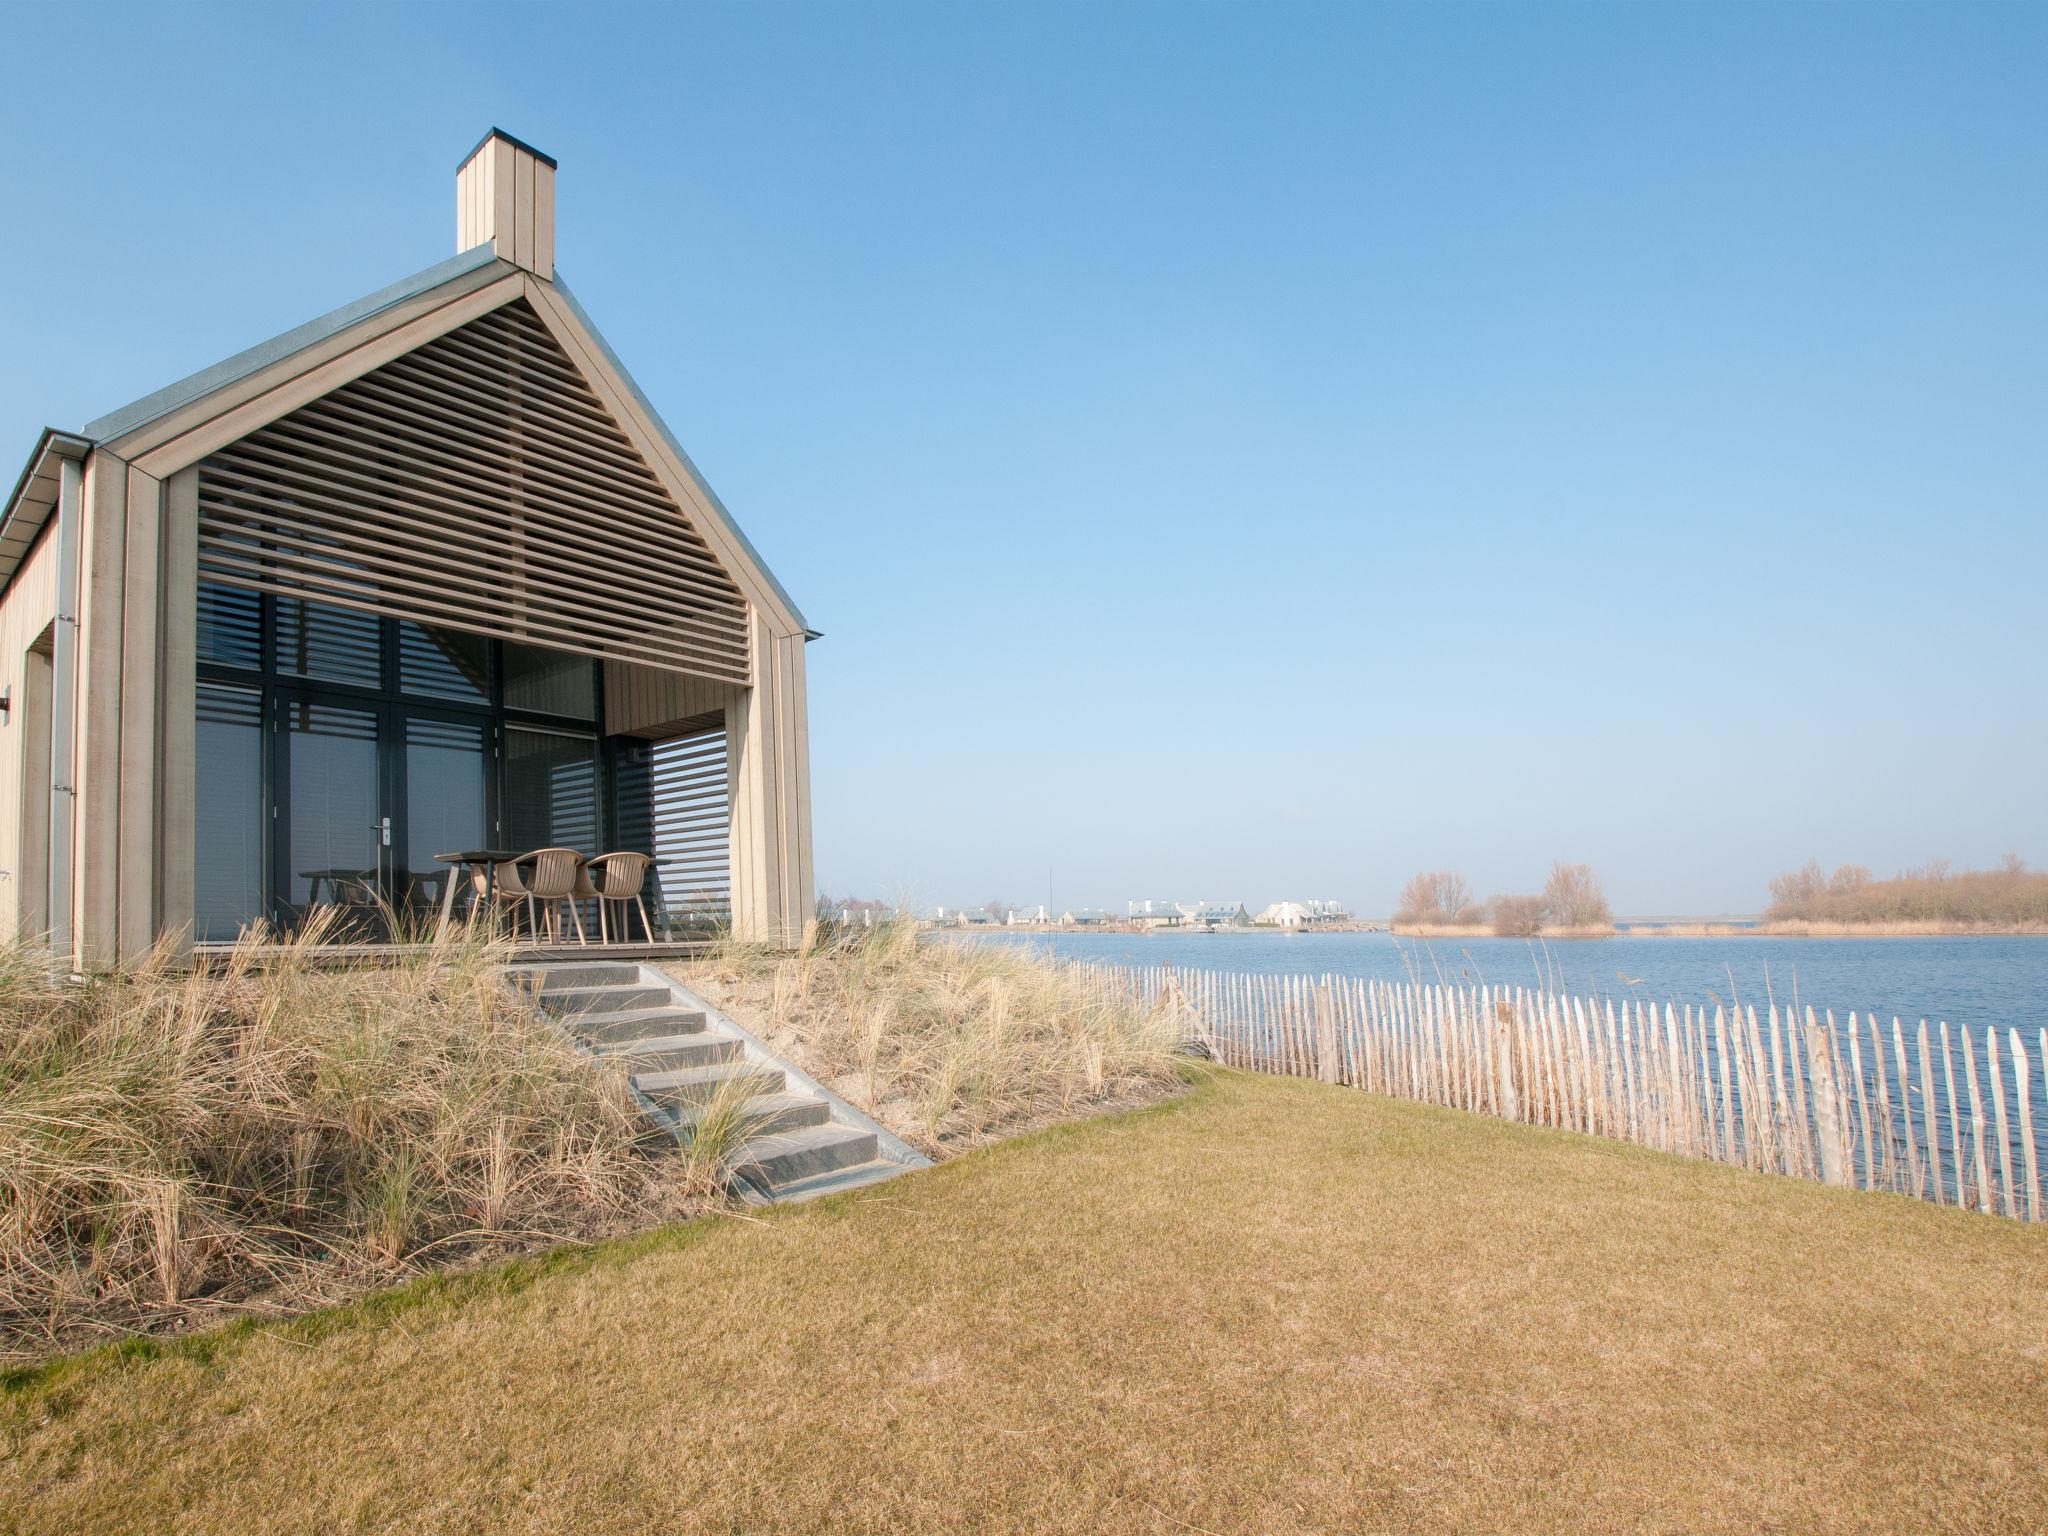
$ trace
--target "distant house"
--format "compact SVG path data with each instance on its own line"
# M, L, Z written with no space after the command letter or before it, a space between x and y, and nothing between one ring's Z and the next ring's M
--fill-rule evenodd
M1259 925L1295 929L1334 925L1349 921L1350 914L1341 903L1333 901L1284 901L1270 905L1261 911L1256 920Z
M1145 900L1128 903L1128 918L1140 927L1148 928L1177 927L1183 922L1182 913L1179 905L1170 901Z
M1043 903L1031 908L1013 908L1008 911L1005 921L1007 926L1030 925L1044 925L1050 921L1049 911Z
M1110 921L1110 914L1101 909L1083 907L1063 911L1058 920L1062 926L1078 927L1083 926L1100 926Z
M985 908L947 909L941 905L935 908L930 919L935 925L957 927L997 926L996 916Z
M1197 903L1192 905L1180 905L1177 909L1182 917L1182 926L1208 929L1249 927L1253 923L1244 905Z

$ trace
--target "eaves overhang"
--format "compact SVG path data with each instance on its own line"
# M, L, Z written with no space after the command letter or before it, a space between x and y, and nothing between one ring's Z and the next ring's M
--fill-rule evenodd
M0 515L0 590L5 590L57 504L61 481L61 461L82 461L94 446L90 437L45 427Z

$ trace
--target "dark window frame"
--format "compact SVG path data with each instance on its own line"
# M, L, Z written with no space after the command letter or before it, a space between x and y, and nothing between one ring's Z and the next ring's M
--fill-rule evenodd
M574 652L557 652L586 661L593 670L593 712L588 719L507 705L505 698L504 638L471 630L489 645L490 698L483 703L403 690L400 669L400 617L357 607L343 610L372 616L379 624L379 682L376 686L318 678L281 670L277 664L278 598L271 593L220 582L201 582L226 592L247 592L259 599L255 668L203 658L197 660L195 682L259 691L262 726L261 780L269 814L263 817L262 904L275 921L290 924L296 917L284 898L290 887L280 874L286 855L279 829L289 823L290 793L283 712L289 701L328 701L341 706L376 708L379 713L379 801L391 807L393 851L409 847L402 764L404 716L421 714L474 720L484 724L489 754L485 815L492 837L505 836L507 794L504 731L523 727L590 740L597 751L597 835L605 850L618 846L617 741L606 725L604 661ZM291 600L338 608L313 597ZM515 639L529 649L554 649Z

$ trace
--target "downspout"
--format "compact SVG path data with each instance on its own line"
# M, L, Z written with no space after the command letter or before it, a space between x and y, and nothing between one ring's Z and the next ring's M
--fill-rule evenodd
M67 457L61 460L56 537L57 570L52 654L48 895L50 930L50 973L53 981L67 980L74 970L72 929L75 852L75 741L80 523L82 502L83 468L81 461Z

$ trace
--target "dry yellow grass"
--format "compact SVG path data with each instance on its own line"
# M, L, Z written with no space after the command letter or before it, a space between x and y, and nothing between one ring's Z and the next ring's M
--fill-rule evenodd
M1680 923L1624 929L1616 937L1721 937L1840 938L2014 936L2048 936L2048 926L1981 924L1933 920L1849 922L1828 922L1801 920L1773 920L1747 925L1720 923Z
M1887 1197L1858 1195L1294 1081L1222 1074L1167 1105L1013 1141L836 1202L700 1223L561 1259L426 1285L374 1309L174 1346L164 1359L96 1359L0 1397L0 1507L24 1535L110 1531L819 1531L2040 1531L2048 1515L2048 1232Z
M730 944L694 962L673 966L677 975L829 1087L929 1153L942 1155L1107 1105L1136 1103L1178 1086L1181 1030L1171 1011L1138 1005L1120 990L1024 949L921 937L912 921L892 920L874 928L832 933L801 954Z
M0 944L0 1363L124 1331L169 1329L231 1310L287 1311L381 1284L418 1269L553 1239L628 1231L702 1207L717 1191L708 1165L648 1155L649 1131L618 1078L591 1061L499 980L511 947L482 929L457 929L378 964L331 965L320 922L257 957L267 935L253 933L209 970L177 970L167 954L75 987L48 984L46 951L32 943Z

